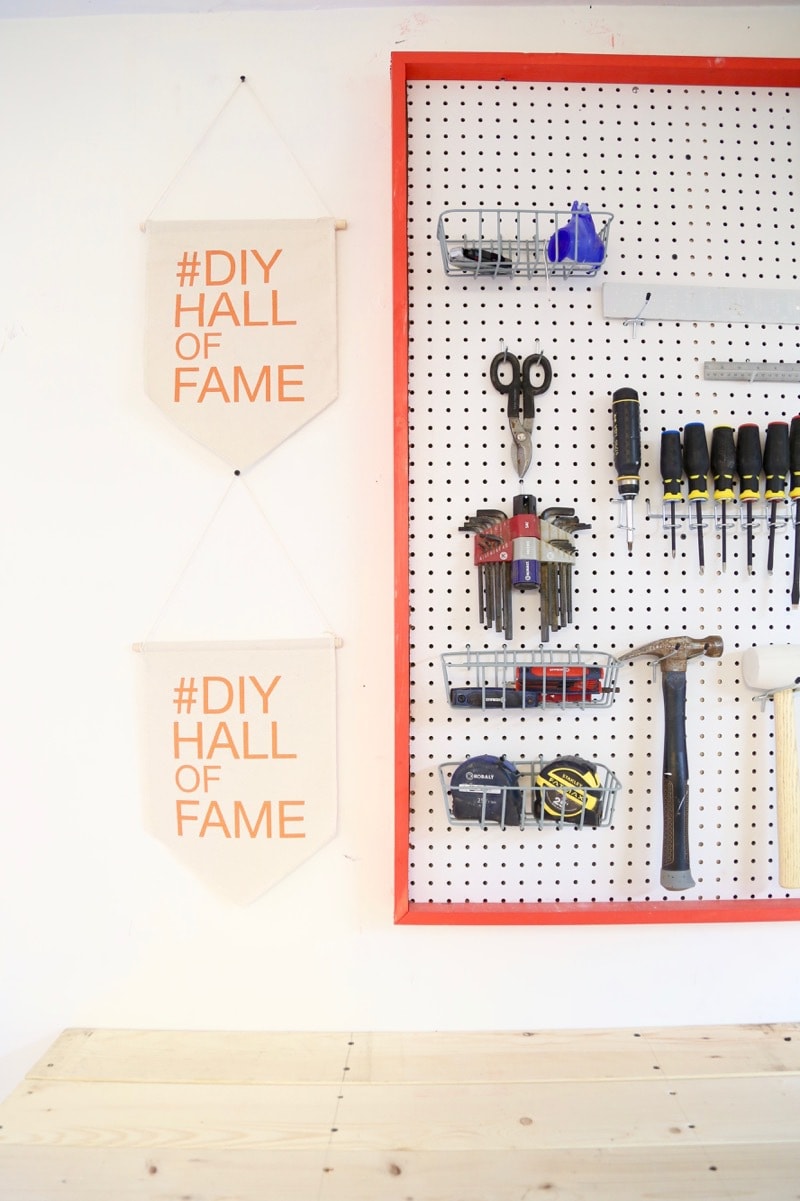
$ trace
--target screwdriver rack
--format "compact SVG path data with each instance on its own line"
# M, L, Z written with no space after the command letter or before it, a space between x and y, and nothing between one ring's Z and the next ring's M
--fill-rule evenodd
M725 575L702 574L687 542L678 570L661 531L660 432L680 418L715 424L793 418L798 406L796 388L779 379L706 379L703 364L799 361L798 329L757 298L797 294L799 261L792 131L800 124L800 61L790 60L561 55L393 54L396 512L396 921L406 923L489 924L799 920L800 896L779 886L773 722L742 681L741 654L750 646L797 642L799 613L786 604L790 556L742 582L738 554ZM514 592L513 635L479 620L474 549L459 522L520 491L572 509L590 527L580 534L569 625L541 638L539 587ZM446 798L451 766L486 754L532 765L544 753L570 757L578 746L588 762L613 764L613 800L602 828L538 828L533 794L525 805L525 829L461 825ZM659 675L641 661L616 665L629 649L672 635L720 636L725 653L688 663L686 713L690 789L689 838L695 887L683 893L665 892L660 883L664 710ZM615 214L600 272L531 274L498 234L495 211L567 213L567 204L590 198L594 215ZM509 464L507 412L489 379L489 364L500 350L530 355L539 340L546 346L553 384L537 401L531 464L522 482ZM576 643L609 649L602 694L517 707L507 685L525 660ZM625 385L641 397L641 468L631 550L619 533L611 420L612 394ZM704 301L700 310L655 316L662 294L688 292ZM605 312L606 291L640 284L642 300ZM755 298L752 319L718 317L742 291ZM732 503L726 513L734 542L742 540L742 512ZM684 501L675 511L687 533L697 519L697 506ZM759 503L753 517L763 541L769 517ZM717 518L710 499L699 513L710 526ZM596 652L583 650L579 662L604 663ZM769 276L762 247L769 229Z
M519 773L519 782L511 786L470 786L481 815L477 821L459 818L454 813L452 793L453 774L461 764L454 762L442 763L438 768L448 825L488 830L491 826L504 830L512 827L524 830L589 831L612 824L616 798L621 786L620 782L609 768L597 763L592 764L598 783L591 788L571 787L565 790L534 783L546 766L546 758L540 757L532 761L515 761L514 766ZM486 820L492 806L498 810L498 819ZM566 816L576 809L580 811L574 817Z
M438 218L437 233L445 272L448 276L545 278L592 277L600 270L601 262L582 262L564 259L559 262L549 249L559 230L569 225L573 214L568 210L460 208L443 211ZM607 252L612 213L591 212L595 231L602 245L603 260Z
M441 654L445 693L451 707L488 710L547 709L606 708L612 704L617 690L616 684L619 665L611 654L574 648L559 649L540 647L531 649L503 647L499 649L452 651Z
M748 517L745 505L737 501L726 502L726 516L723 524L720 502L701 503L701 516L699 521L696 502L661 502L661 512L653 512L650 500L645 498L646 519L659 521L668 535L673 516L670 510L673 503L675 507L674 521L679 525L683 524L692 532L702 523L703 528L722 529L723 525L729 530L746 530L748 526L764 530L774 523L778 529L793 526L798 523L795 513L795 501L784 500L777 502L778 508L773 520L769 502L753 506L752 516Z

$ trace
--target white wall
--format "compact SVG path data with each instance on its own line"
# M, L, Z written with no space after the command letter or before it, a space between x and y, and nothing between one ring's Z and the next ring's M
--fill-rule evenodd
M0 22L0 159L3 175L0 239L0 365L3 613L2 794L0 810L0 1093L5 1093L64 1026L362 1029L518 1028L797 1020L799 932L795 923L578 928L395 928L392 923L392 489L389 56L393 50L478 50L783 56L800 53L798 8L584 7L400 8L259 14L21 20ZM164 636L270 637L279 602L249 585L248 556L272 556L276 547L237 548L203 592L168 605L169 594L229 483L229 470L165 421L142 390L144 219L156 208L159 216L283 215L303 189L303 172L319 195L310 202L349 222L339 239L341 357L339 400L254 469L248 478L283 541L297 528L312 538L314 594L344 646L338 653L340 829L337 838L289 878L246 910L221 902L181 869L141 828L133 643L156 626ZM289 148L296 178L275 177L269 152L243 164L233 191L212 178L227 146L204 139L243 74L266 112L225 109L225 119L249 121Z

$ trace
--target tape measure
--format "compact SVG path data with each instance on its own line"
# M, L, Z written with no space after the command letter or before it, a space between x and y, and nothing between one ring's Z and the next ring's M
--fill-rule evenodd
M597 826L602 816L601 805L603 792L595 764L576 757L556 759L545 765L535 777L535 794L534 815L538 818L550 819L588 826Z
M519 825L521 820L522 804L520 789L516 788L520 774L516 767L503 756L484 755L471 758L458 766L453 773L448 791L452 799L452 814L457 820L474 822L479 824L492 823Z

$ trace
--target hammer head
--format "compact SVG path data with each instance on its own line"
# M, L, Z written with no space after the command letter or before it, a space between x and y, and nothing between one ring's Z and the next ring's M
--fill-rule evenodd
M790 645L756 647L746 650L742 657L743 678L748 687L764 692L772 692L790 690L800 683L800 646Z
M723 652L723 642L719 636L711 635L704 638L692 638L687 636L667 637L654 641L636 649L627 652L619 656L620 661L641 657L655 658L663 671L685 671L688 661L696 656L720 657Z

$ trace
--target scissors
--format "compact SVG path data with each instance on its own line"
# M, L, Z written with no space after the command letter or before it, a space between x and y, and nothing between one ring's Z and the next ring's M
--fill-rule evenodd
M552 369L548 360L540 353L529 354L521 364L518 357L504 350L495 356L490 366L490 379L496 390L508 396L508 416L513 442L513 460L519 478L523 478L530 465L532 457L532 433L535 414L535 398L547 391L552 381ZM501 371L504 375L510 373L511 377L508 381L501 379Z

